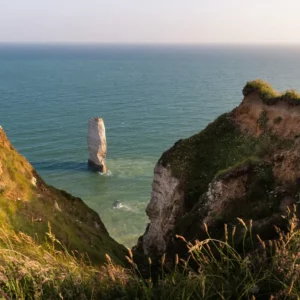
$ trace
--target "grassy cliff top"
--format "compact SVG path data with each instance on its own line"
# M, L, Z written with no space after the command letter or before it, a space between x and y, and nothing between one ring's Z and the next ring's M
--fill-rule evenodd
M294 90L289 90L283 93L279 93L268 83L260 79L255 80L247 82L244 88L243 89L243 94L245 97L252 93L258 93L258 94L265 104L274 104L279 101L284 101L292 105L299 105L300 103L300 94L298 93Z

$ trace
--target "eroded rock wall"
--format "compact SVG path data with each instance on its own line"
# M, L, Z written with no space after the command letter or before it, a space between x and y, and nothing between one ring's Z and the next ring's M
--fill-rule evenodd
M263 130L263 125L268 130L282 138L295 138L300 132L300 106L290 106L287 102L281 101L273 105L267 105L262 101L257 93L252 93L244 98L242 102L232 113L232 117L238 125L242 131L246 132L252 135L258 136L262 134Z
M170 168L165 167L158 163L154 170L154 176L152 186L151 200L146 210L150 220L150 224L148 229L143 238L143 250L146 255L162 255L165 251L168 240L176 222L178 216L183 214L184 210L184 194L179 180L172 175Z

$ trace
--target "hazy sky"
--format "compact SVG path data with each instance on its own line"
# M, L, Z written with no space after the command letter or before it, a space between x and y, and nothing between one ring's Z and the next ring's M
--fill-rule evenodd
M144 0L0 0L0 42L45 42L58 43L64 42L97 43L300 43L300 0Z

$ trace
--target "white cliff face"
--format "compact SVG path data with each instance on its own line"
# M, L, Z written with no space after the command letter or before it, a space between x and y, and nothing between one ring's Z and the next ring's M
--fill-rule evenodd
M102 118L93 118L89 120L88 127L88 143L89 159L88 161L91 166L96 168L97 169L102 172L106 172L105 157L106 157L107 149L106 136L104 122Z
M146 211L150 220L150 224L147 231L143 237L143 250L146 255L152 255L150 254L161 255L164 253L170 236L170 232L174 227L177 217L183 213L184 209L184 194L180 186L180 181L176 178L172 176L170 168L164 167L158 163L154 170L154 177L152 185L152 190L151 199Z
M215 180L209 184L208 190L206 194L207 198L207 202L204 207L207 209L208 213L203 222L208 223L213 219L214 219L216 215L222 215L222 213L227 204L238 199L237 201L245 196L247 191L247 173L242 175L225 180L219 179L220 180Z

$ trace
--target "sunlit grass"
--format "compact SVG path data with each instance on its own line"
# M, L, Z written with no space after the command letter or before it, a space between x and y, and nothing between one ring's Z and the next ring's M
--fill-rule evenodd
M243 95L246 96L254 92L258 93L261 99L267 104L271 104L281 100L285 101L291 104L300 104L300 94L298 93L294 90L289 90L283 93L279 93L268 83L260 79L255 80L247 82L244 88L243 89Z
M132 267L127 269L116 265L107 254L107 264L101 267L92 266L87 256L77 253L69 253L53 234L50 225L44 244L39 245L30 237L21 232L17 233L8 229L4 226L0 226L0 298L5 299L257 299L297 299L300 295L300 231L296 229L298 222L295 212L289 212L287 218L289 222L289 230L286 234L278 229L279 240L264 241L258 236L252 236L252 221L246 222L238 218L239 226L244 230L244 240L250 236L253 243L252 250L238 251L234 246L236 227L230 228L225 224L224 231L224 240L217 240L210 237L209 230L206 225L207 238L201 241L188 242L181 236L176 237L185 241L189 253L188 257L180 258L176 253L172 261L172 268L170 269L170 259L163 255L159 267L152 265L152 259L148 259L149 276L143 278L135 261L134 254L129 250L127 259ZM151 276L155 273L155 279Z

